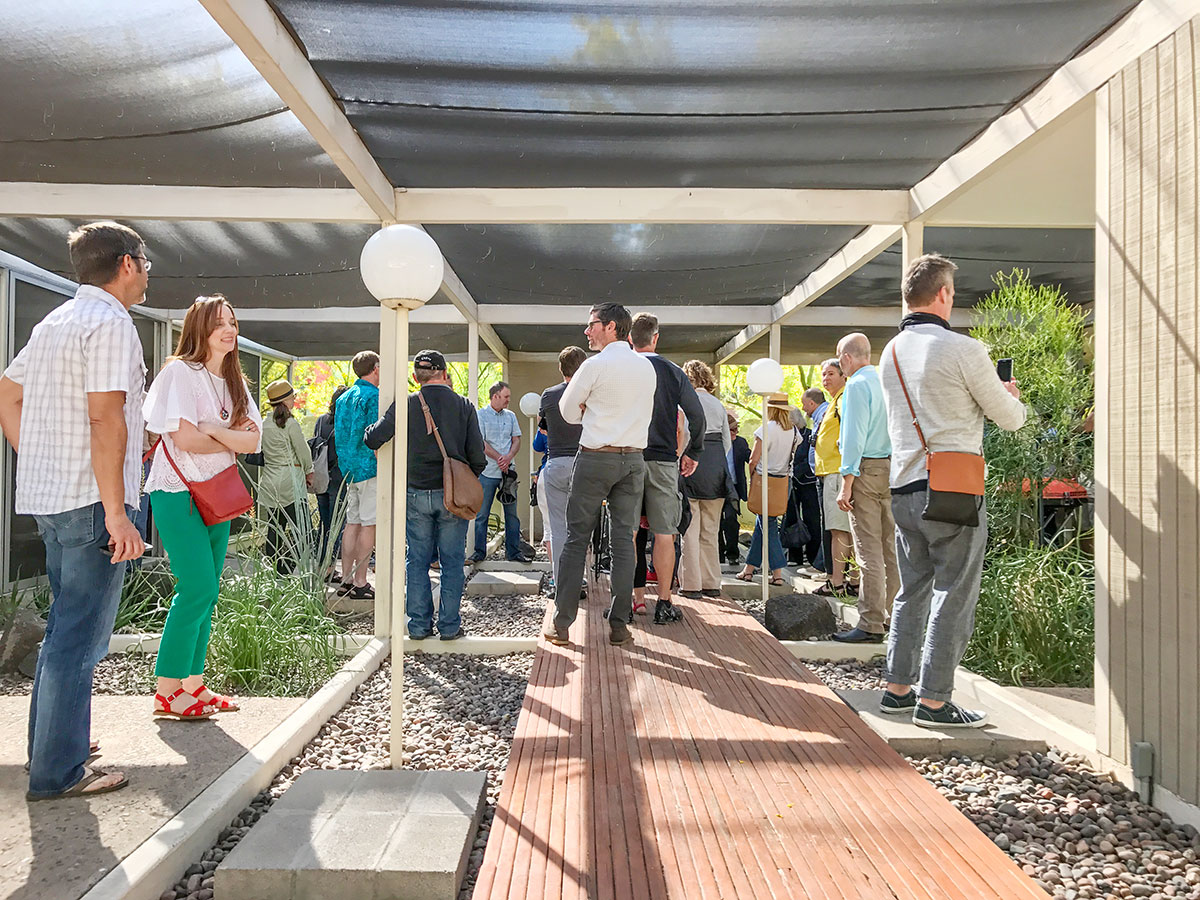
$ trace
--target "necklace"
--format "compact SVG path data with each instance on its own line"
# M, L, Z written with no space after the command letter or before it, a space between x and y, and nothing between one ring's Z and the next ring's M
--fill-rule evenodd
M226 421L230 418L228 387L222 378L222 393L218 394L216 388L216 377L205 367L210 386L213 390L214 396L220 406L220 417L222 421Z

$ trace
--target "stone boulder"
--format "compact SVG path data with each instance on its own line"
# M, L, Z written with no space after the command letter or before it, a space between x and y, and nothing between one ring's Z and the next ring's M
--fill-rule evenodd
M17 671L20 663L35 650L44 637L46 625L45 620L33 610L25 609L18 609L8 627L0 636L0 673L11 673Z
M770 597L767 602L765 614L765 628L780 640L826 639L836 630L836 619L828 603L822 598L804 594L791 593L785 595Z

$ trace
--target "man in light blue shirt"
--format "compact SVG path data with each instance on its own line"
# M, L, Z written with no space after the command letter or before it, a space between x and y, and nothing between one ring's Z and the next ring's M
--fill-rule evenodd
M870 362L871 350L869 340L861 332L844 336L838 345L838 358L848 379L842 397L840 439L842 487L837 499L838 507L848 512L856 559L862 574L858 606L860 619L858 626L833 636L838 641L881 643L894 598L900 586L895 547L895 527L892 515L889 482L891 449L883 391L878 371Z
M475 548L471 561L482 561L486 554L488 520L495 496L519 449L521 440L521 430L518 418L508 407L511 399L511 390L505 382L498 382L489 389L489 403L478 411L478 422L484 441L484 451L488 461L480 479L483 490L483 504L475 520ZM508 503L502 495L505 536L505 555L508 560L523 562L532 561L520 552L520 526L515 495Z

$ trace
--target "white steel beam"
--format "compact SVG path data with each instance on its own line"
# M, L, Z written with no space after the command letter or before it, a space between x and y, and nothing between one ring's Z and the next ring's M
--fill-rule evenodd
M1014 108L995 121L968 145L950 157L910 191L910 218L928 219L961 192L974 184L994 165L1085 99L1145 52L1158 44L1200 13L1200 0L1142 0L1127 16L1058 70Z
M394 202L399 221L428 224L705 223L748 224L901 224L907 219L909 198L905 190L674 188L398 188Z
M656 316L661 325L713 325L738 326L750 323L769 323L772 315L771 306L679 306L661 306L631 307L631 313L646 312ZM484 304L479 307L479 322L504 325L520 324L585 326L591 306L585 305L548 305Z
M207 187L136 184L66 184L15 182L0 182L0 217L110 218L176 220L358 223L378 223L380 218L358 191L352 189Z

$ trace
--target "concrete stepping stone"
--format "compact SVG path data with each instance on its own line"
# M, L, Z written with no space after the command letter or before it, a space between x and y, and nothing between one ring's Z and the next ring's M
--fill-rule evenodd
M884 715L878 708L881 690L842 690L834 692L861 716L864 722L883 738L898 753L918 756L955 753L973 756L995 756L1001 758L1027 751L1046 752L1048 748L1044 728L1040 729L1036 723L1007 709L983 704L978 707L988 712L988 720L982 728L930 729L914 725L909 714ZM964 698L965 706L976 708Z
M337 897L402 897L408 900L455 900L484 808L487 778L483 772L330 770L305 772L242 839L215 871L215 900L302 900Z
M732 599L739 601L760 597L762 589L761 579L757 577L752 582L745 582L731 576L723 576L721 583L722 593ZM770 596L781 596L787 594L794 593L795 589L785 577L783 586L770 585Z
M541 573L534 572L482 571L475 574L466 585L465 595L472 598L491 596L525 595L538 593L541 585Z
M485 560L474 565L476 572L515 572L538 573L548 573L551 567L549 561L535 560L529 563L523 563L507 560Z

